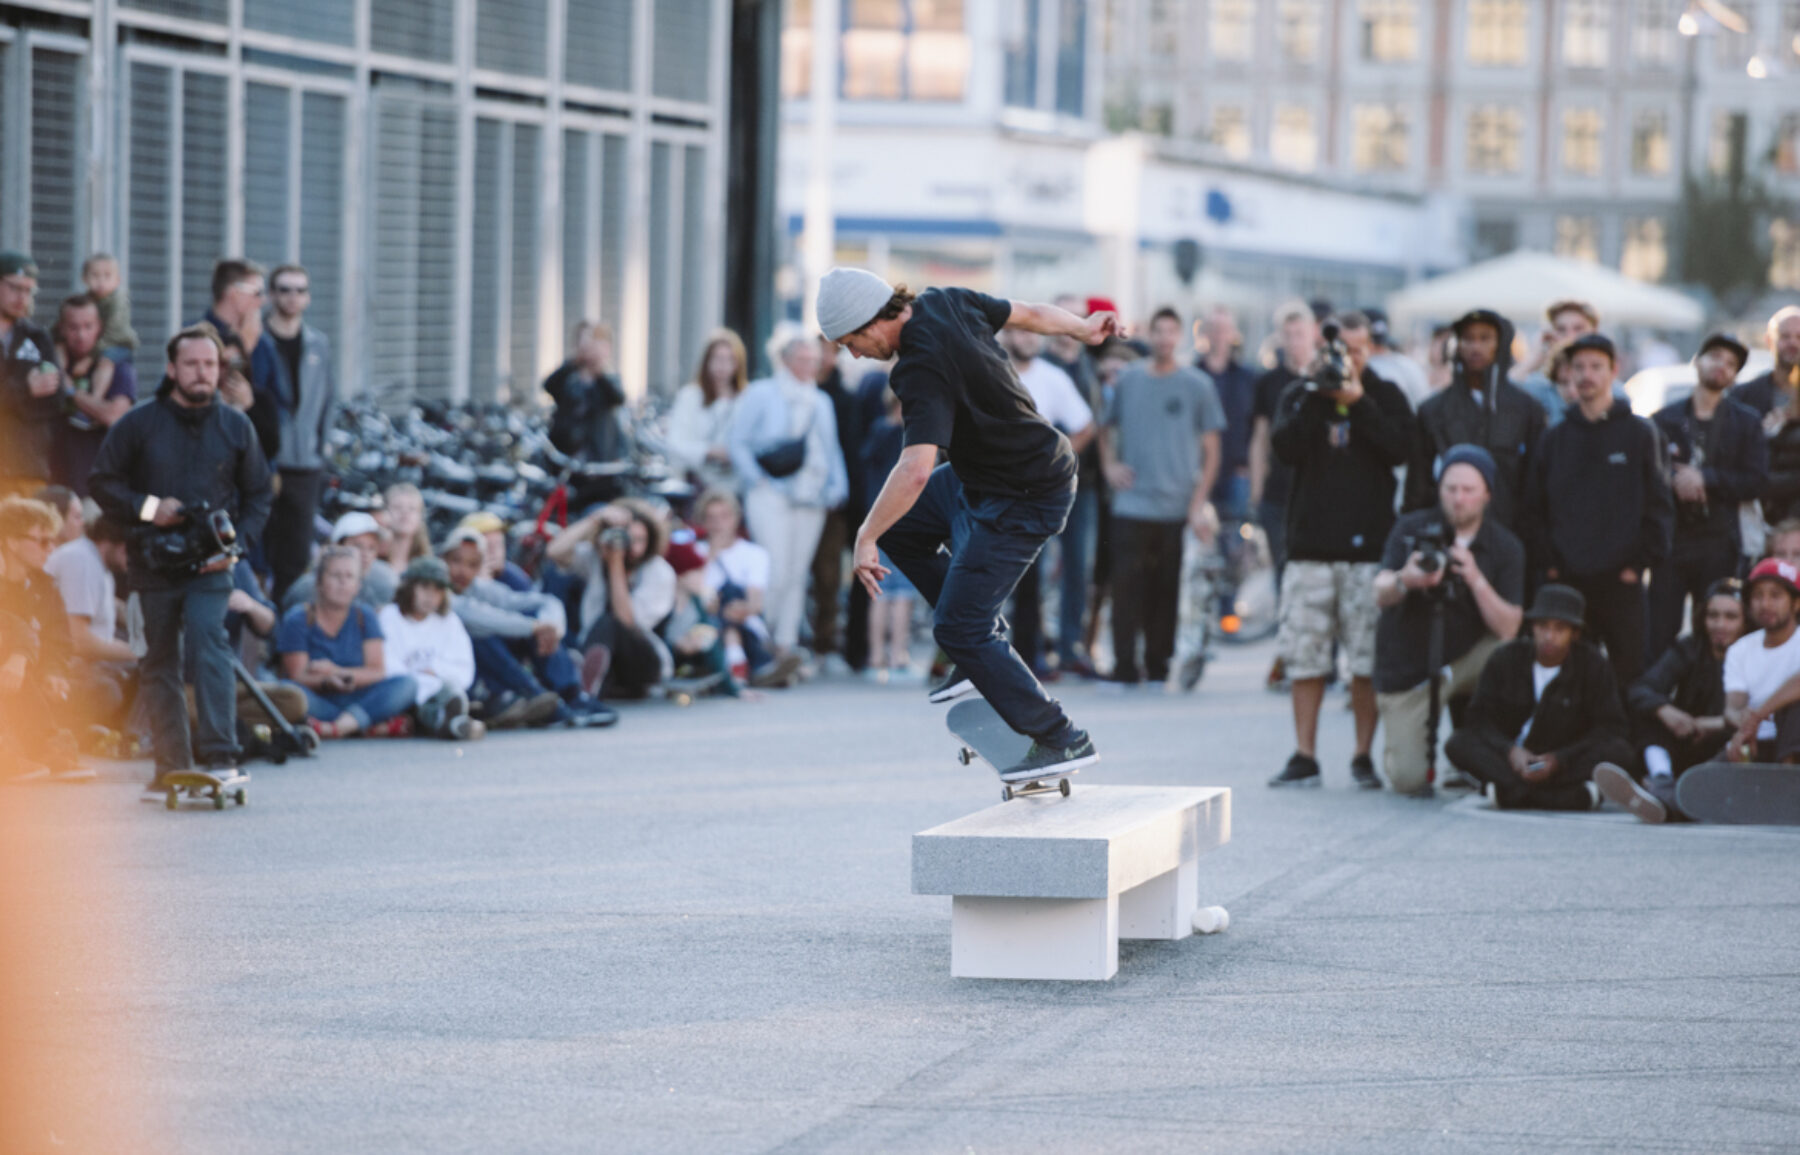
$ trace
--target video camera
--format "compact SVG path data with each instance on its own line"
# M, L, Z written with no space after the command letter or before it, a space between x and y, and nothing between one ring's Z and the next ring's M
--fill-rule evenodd
M1343 389L1353 372L1349 358L1349 349L1342 339L1340 326L1334 322L1326 322L1321 332L1325 344L1304 387L1307 392L1322 393L1334 393Z
M201 503L183 510L183 520L171 527L149 527L139 533L136 543L141 559L152 572L170 577L190 577L224 559L236 560L243 552L235 525L226 511Z
M1427 575L1436 574L1447 569L1449 562L1449 551L1455 539L1448 525L1442 521L1436 521L1423 526L1417 533L1406 535L1406 545L1408 556L1416 553L1419 557L1419 568ZM1445 597L1449 595L1451 584L1455 579L1455 574L1446 573L1444 579L1428 592L1436 596Z

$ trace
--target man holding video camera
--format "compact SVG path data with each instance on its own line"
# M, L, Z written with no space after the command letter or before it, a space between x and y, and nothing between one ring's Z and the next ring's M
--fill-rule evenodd
M190 768L193 752L183 691L183 646L194 664L200 754L209 772L228 778L238 776L234 672L224 626L233 581L230 571L242 543L260 535L272 506L271 474L250 419L217 398L224 352L217 332L203 323L180 331L167 343L167 372L152 402L131 411L112 426L100 448L90 482L91 493L106 514L134 528L129 561L131 585L141 598L147 647L140 674L153 731L157 779L146 793L146 800L160 800L155 786L169 773Z
M1525 550L1518 537L1487 515L1499 472L1491 453L1477 445L1455 445L1442 454L1436 506L1402 515L1388 538L1374 592L1382 613L1377 626L1375 679L1378 709L1384 736L1383 772L1392 791L1415 796L1430 797L1438 720L1434 711L1451 698L1472 694L1489 655L1520 630L1525 580ZM1432 678L1440 678L1434 698Z

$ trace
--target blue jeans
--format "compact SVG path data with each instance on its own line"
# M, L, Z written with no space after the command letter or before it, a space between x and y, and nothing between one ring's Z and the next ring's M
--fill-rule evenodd
M949 465L938 466L913 507L878 542L934 609L934 639L1012 729L1054 746L1069 746L1077 733L1057 702L1049 697L1007 638L1001 609L1048 539L1063 529L1075 496L1074 489L1030 499L966 493Z
M362 729L387 720L411 708L416 700L417 686L415 679L409 675L398 675L349 692L323 694L302 686L298 687L306 694L308 717L329 723L345 716L354 718Z
M560 646L547 657L537 655L533 638L513 639L491 635L471 638L476 666L476 682L492 693L508 691L530 698L551 689L567 700L580 694L579 674L572 653Z
M140 668L140 694L151 723L157 775L192 767L194 753L183 686L183 647L192 655L200 756L208 768L235 765L241 755L236 736L236 690L232 656L225 631L227 600L234 586L230 572L202 575L170 587L139 590L147 650Z
M1092 486L1078 491L1059 539L1062 551L1059 618L1057 641L1060 667L1066 671L1078 661L1077 650L1084 635L1083 629L1089 584L1089 566L1096 526L1097 493Z

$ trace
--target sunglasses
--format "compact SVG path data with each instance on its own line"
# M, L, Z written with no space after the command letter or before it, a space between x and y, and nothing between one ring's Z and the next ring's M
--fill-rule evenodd
M302 295L307 294L311 291L308 286L298 286L284 285L275 287L274 292L279 295Z
M53 536L41 534L27 534L23 540L27 541L40 546L51 547L55 545L56 540Z

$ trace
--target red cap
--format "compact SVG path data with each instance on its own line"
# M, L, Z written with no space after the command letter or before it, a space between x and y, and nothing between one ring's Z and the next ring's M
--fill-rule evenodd
M1763 580L1772 580L1780 582L1793 594L1800 595L1800 568L1796 568L1792 563L1774 558L1769 558L1760 562L1752 569L1746 582L1746 589Z
M1091 315L1098 312L1108 312L1117 313L1117 306L1111 299L1103 297L1089 297L1086 302L1087 315Z

